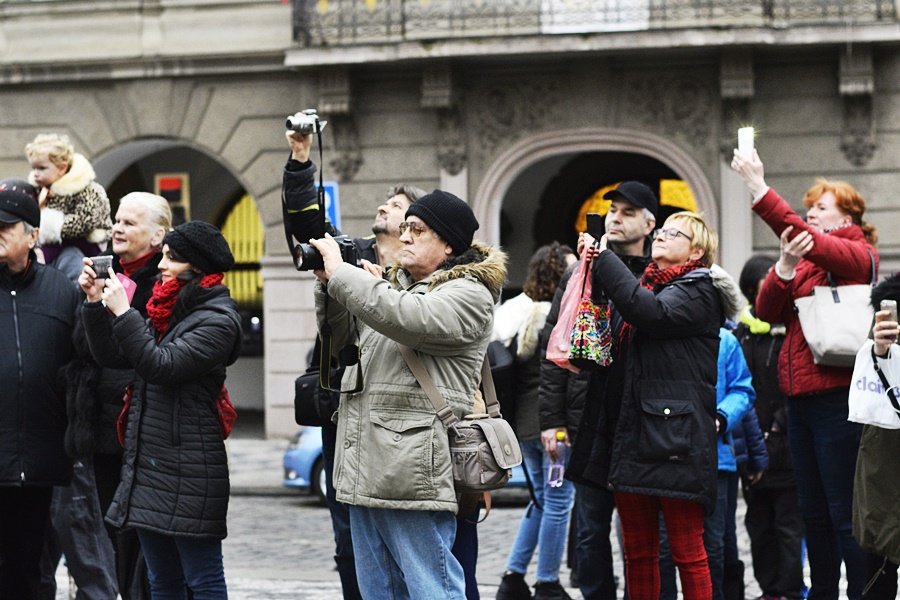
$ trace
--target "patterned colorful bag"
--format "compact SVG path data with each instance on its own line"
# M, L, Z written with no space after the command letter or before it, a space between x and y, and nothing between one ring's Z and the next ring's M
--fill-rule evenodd
M584 368L595 365L608 366L612 363L612 339L610 323L610 308L608 303L594 304L588 291L587 297L582 296L571 334L571 340L569 352L569 359L572 364Z
M592 301L592 284L590 263L585 252L571 277L561 302L558 320L549 337L546 358L559 366L577 373L583 368L589 368L597 366L608 366L612 361L612 338L609 320L609 303L595 305Z

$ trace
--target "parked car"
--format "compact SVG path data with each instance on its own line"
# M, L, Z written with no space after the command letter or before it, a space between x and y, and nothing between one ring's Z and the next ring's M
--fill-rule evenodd
M302 427L292 438L285 452L283 459L284 477L282 485L313 494L324 504L326 493L326 488L322 446L321 427ZM522 468L519 466L513 469L513 474L507 487L515 488L527 488L527 482Z

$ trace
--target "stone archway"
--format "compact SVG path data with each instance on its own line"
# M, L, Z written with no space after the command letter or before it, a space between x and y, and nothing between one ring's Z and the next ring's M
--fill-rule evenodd
M707 217L709 221L718 227L718 205L707 177L695 160L682 148L668 139L642 131L606 128L587 128L536 134L519 141L498 157L489 168L474 197L473 209L482 227L485 240L492 244L500 244L500 210L506 192L515 180L525 169L541 160L558 154L602 151L627 152L646 155L669 167L691 186L700 209Z

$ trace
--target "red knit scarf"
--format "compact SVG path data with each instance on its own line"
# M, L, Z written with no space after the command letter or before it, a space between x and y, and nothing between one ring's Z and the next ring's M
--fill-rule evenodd
M158 281L154 284L152 295L146 306L149 319L157 332L158 338L162 338L169 327L173 310L179 294L187 281L176 278L166 282ZM227 438L232 430L237 414L224 384L216 401L216 407L223 438ZM199 285L204 288L210 288L221 283L224 277L223 273L213 273L200 278ZM121 427L119 442L123 444L125 428ZM124 412L127 414L127 404Z
M693 260L686 263L662 269L659 268L656 263L652 262L647 266L640 280L640 285L645 288L654 292L660 286L680 278L697 269L708 267L698 260ZM619 336L620 342L629 338L632 334L633 328L630 323L625 322Z
M151 296L146 306L147 314L160 339L169 328L171 316L179 294L187 281L175 278L165 282L158 280L154 285ZM224 276L222 272L207 275L200 279L199 286L209 288L221 283Z

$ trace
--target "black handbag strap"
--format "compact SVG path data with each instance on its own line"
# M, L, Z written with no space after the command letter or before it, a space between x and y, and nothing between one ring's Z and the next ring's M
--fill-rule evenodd
M837 284L831 272L827 272L826 276L829 286L831 287L833 299L835 303L839 303L840 301ZM870 260L871 275L870 284L873 288L876 284L877 277L876 274L876 268L874 256L867 248L866 250Z
M453 413L445 399L441 395L432 378L415 352L410 348L401 344L397 344L401 355L433 405L438 416L443 423L448 428L459 421L458 417ZM486 409L491 417L496 418L500 417L499 405L486 353L482 366L482 384L484 389Z
M896 412L900 415L900 404L896 395L895 388L891 386L886 377L878 362L878 358L875 352L875 347L873 343L871 350L874 368L880 379L885 389L894 410Z

